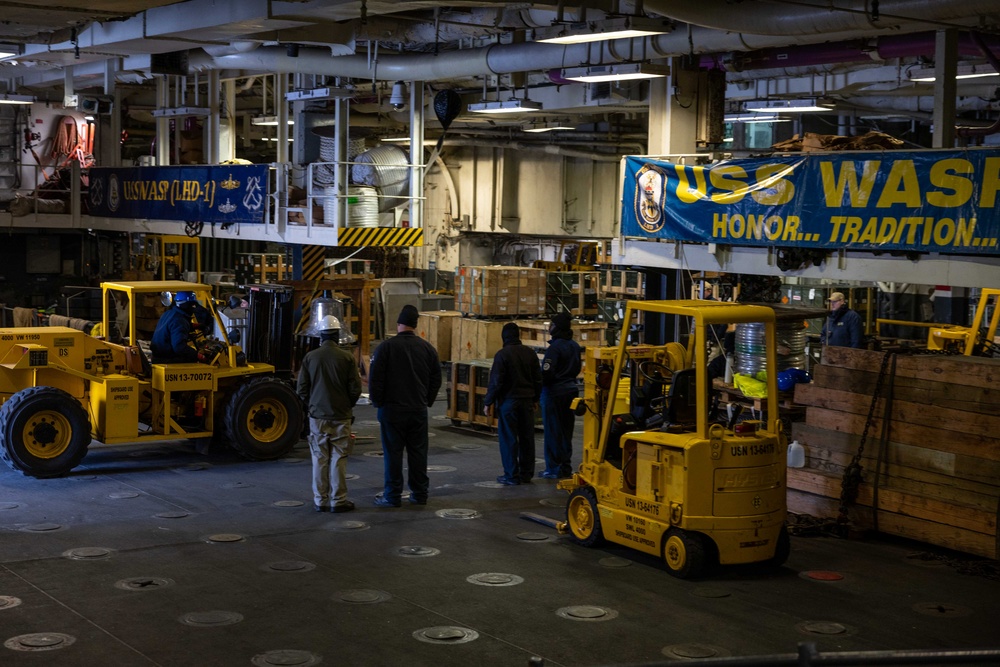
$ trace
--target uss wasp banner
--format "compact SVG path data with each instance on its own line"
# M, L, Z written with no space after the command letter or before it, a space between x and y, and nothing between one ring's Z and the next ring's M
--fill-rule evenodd
M93 216L229 223L262 223L264 219L268 165L225 165L221 166L179 166L123 168L91 168L89 174L89 212Z
M732 160L705 166L691 166L627 156L623 198L622 231L624 236L739 245L915 251L999 255L1000 221L1000 150L971 150L822 154Z

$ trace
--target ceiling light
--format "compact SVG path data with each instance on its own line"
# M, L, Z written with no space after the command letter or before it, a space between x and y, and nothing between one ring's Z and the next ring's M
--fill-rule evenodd
M787 100L776 99L749 101L744 103L744 110L748 112L791 113L816 112L828 112L833 111L834 103L829 100L822 100L814 98L807 99Z
M265 141L277 142L279 138L273 137L266 137L262 139ZM293 137L289 137L288 136L287 141L293 141Z
M278 126L278 120L277 116L256 116L251 119L251 125L262 126ZM287 125L294 125L294 119L287 119Z
M575 81L589 83L658 78L664 77L670 74L670 69L668 65L660 65L645 63L617 63L606 65L598 65L583 67L567 68L562 70L562 78Z
M729 123L766 123L789 122L791 120L772 114L735 114L724 116L724 122Z
M174 117L187 117L194 116L203 117L211 115L211 110L207 108L191 107L178 107L172 108L155 109L151 112L154 117L163 117L167 118Z
M530 126L522 128L524 132L535 133L540 133L554 131L572 131L576 129L576 127L557 122L548 122L546 123L532 123Z
M408 136L395 136L393 137L384 137L380 139L381 142L386 143L391 143L410 144L412 139ZM425 139L422 142L423 146L435 146L437 142L435 139Z
M5 94L0 94L0 104L22 104L24 105L34 103L34 97L30 96L4 93Z
M957 67L956 72L955 79L958 80L1000 76L993 68L988 65L964 65ZM936 72L934 68L921 68L911 70L908 74L909 80L915 82L934 82L936 79Z
M9 50L9 47L0 48L0 60L19 55L16 51Z
M512 98L505 101L482 102L469 104L467 111L477 113L519 113L539 111L542 109L542 104L528 99L522 99Z
M620 16L598 21L575 23L565 23L534 29L534 41L561 44L576 44L590 42L665 34L670 30L669 22L662 20L631 16Z
M313 89L288 91L285 96L288 101L316 100L339 99L349 98L354 95L354 91L346 88L323 87Z

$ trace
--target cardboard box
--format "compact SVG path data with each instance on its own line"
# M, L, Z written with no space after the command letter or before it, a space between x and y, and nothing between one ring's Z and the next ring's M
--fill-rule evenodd
M417 334L429 342L435 347L441 361L452 361L452 343L455 332L462 318L462 313L458 311L443 311L420 312L418 317Z

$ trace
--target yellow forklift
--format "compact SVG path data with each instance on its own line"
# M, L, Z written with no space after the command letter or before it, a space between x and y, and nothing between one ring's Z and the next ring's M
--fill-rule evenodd
M204 445L210 438L225 441L249 459L266 460L282 457L298 442L305 418L302 403L291 385L278 378L272 364L248 362L239 346L230 342L213 302L210 287L206 284L167 280L105 282L102 286L104 305L101 339L61 326L0 329L0 456L12 469L36 478L63 476L81 462L92 440L108 444L187 440ZM178 292L194 292L206 318L216 335L206 332L196 341L199 362L151 363L145 349L160 315Z
M623 321L630 321L634 312L690 318L694 328L687 349L674 341L663 345L628 346L625 336L617 347L588 347L584 371L584 396L576 401L577 414L584 414L582 463L573 477L559 482L559 488L570 492L565 525L560 525L578 545L595 546L606 540L663 558L669 572L680 578L698 577L709 563L734 564L765 563L777 566L786 561L790 546L786 527L786 437L778 417L774 311L768 307L699 300L628 301ZM766 334L765 355L768 396L763 405L766 420L737 421L727 415L714 415L711 385L707 373L708 349L713 325L764 323Z

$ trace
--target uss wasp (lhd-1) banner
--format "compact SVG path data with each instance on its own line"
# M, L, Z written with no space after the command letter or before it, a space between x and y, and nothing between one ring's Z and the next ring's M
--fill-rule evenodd
M90 168L89 173L89 215L104 217L152 219L229 223L263 223L266 204L268 165L215 165L118 168Z
M630 156L626 158L621 231L627 237L757 246L890 250L997 255L1000 235L1000 151L993 149L808 154L733 160L700 167Z

